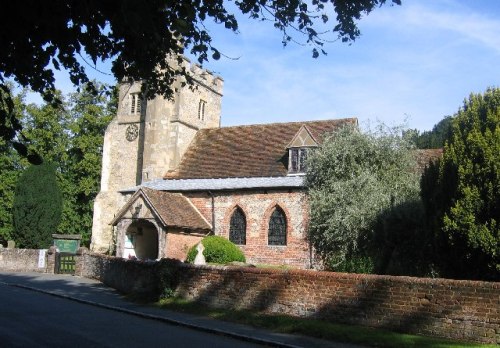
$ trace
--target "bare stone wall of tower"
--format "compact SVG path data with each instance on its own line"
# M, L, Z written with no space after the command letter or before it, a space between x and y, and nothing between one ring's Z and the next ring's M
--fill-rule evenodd
M108 127L105 134L103 151L101 189L94 203L94 211L91 250L102 253L111 251L113 244L113 227L109 225L115 214L126 202L126 197L118 191L139 185L143 182L161 178L168 171L176 168L188 146L199 129L219 127L223 85L223 80L185 59L184 65L191 73L196 83L195 86L182 85L181 77L173 84L176 91L172 99L167 99L162 96L156 96L150 100L143 100L141 96L141 82L122 83L119 88L119 98L117 114Z

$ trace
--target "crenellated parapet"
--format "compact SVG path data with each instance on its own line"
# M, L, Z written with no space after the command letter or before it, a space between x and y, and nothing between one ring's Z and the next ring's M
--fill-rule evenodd
M193 63L187 58L183 57L183 65L187 72L191 74L192 78L198 83L203 86L222 96L223 90L224 81L222 77L213 73L209 70L204 68L198 63Z

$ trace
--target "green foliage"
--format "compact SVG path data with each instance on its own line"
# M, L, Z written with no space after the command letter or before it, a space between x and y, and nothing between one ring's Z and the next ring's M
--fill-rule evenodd
M37 153L43 157L44 161L52 163L56 169L57 181L62 192L63 202L61 221L57 229L58 233L82 234L82 244L89 246L92 223L93 200L99 190L101 169L101 156L105 129L116 111L116 94L108 95L103 85L94 82L94 88L100 93L94 94L84 85L79 93L72 94L67 101L59 94L62 105L56 106L46 104L39 106L33 104L25 105L23 92L14 97L14 110L16 118L23 127L22 134L28 139L26 151L30 153ZM0 143L0 192L3 203L0 207L0 244L12 237L12 211L14 192L18 178L29 162L10 147L3 139Z
M421 133L416 129L410 130L405 132L405 136L409 137L410 141L414 143L417 148L422 149L430 149L443 148L445 144L446 140L448 140L451 134L451 130L452 116L447 116L436 124L431 131L425 131Z
M414 276L437 277L439 273L433 261L433 236L425 226L425 215L422 201L415 196L414 198L401 203L380 214L375 236L373 246L376 251L376 273L396 275L409 275Z
M106 87L95 82L93 87L101 92L95 96L89 88L83 88L81 92L70 95L69 105L69 118L68 131L71 135L67 152L68 160L64 168L63 180L65 181L64 189L65 207L59 231L63 233L74 233L82 235L82 243L88 246L90 239L90 234L92 226L93 210L93 201L99 191L101 170L101 161L105 130L116 111L116 100L103 93Z
M27 168L20 177L16 187L13 208L13 221L14 229L12 236L19 247L28 248L45 248L50 247L52 240L51 234L55 233L60 220L62 207L62 199L60 190L56 178L55 172L56 168L53 164L46 163L37 166L33 165Z
M368 254L366 250L355 252L350 252L346 257L345 261L339 264L335 258L331 258L326 260L326 268L329 269L334 270L337 272L353 273L364 274L372 274L376 272L376 268L375 259L373 256Z
M2 204L0 206L0 244L6 245L5 242L12 238L11 234L13 229L12 222L12 208L14 197L14 191L21 172L16 165L17 154L11 147L6 145L4 141L0 139L0 196L2 200Z
M25 112L21 115L20 120L23 128L22 135L28 139L27 146L28 152L39 154L43 159L59 165L57 167L64 166L68 160L67 148L69 147L70 135L68 131L69 121L69 116L67 110L68 106L60 92L55 93L61 101L61 105L55 106L46 103L40 106L35 104L26 105Z
M447 276L456 278L491 279L500 280L500 107L500 89L489 89L482 95L472 94L452 120L452 135L444 150L443 158L439 166L430 167L422 181L422 193L429 217L429 225L436 230L437 242L443 254L441 260ZM452 265L445 261L453 259Z
M0 195L2 203L0 206L0 244L6 245L6 241L12 238L12 232L13 228L12 223L12 209L14 198L14 193L17 182L23 168L19 162L19 155L8 143L3 140L0 140ZM24 101L25 93L21 92L14 97L13 104L13 115L19 115L23 113L25 108ZM10 92L11 86L9 86L9 94Z
M203 254L207 263L227 264L227 263L235 261L242 262L246 262L245 257L241 250L235 244L224 238L219 236L209 236L204 238L201 242L203 244L204 248ZM195 245L189 250L186 261L192 263L194 260L198 252Z
M360 18L386 2L386 0L369 0L333 1L327 5L322 1L267 1L247 0L234 2L230 5L222 0L195 2L188 0L169 1L163 0L142 2L116 1L56 1L48 3L37 1L11 1L2 5L3 13L8 13L0 23L0 81L0 105L5 104L6 108L0 107L0 137L7 142L12 141L23 157L27 156L25 140L17 136L22 128L11 109L12 100L3 82L10 77L22 86L42 94L47 102L58 104L53 92L55 88L54 70L66 70L75 86L90 83L84 66L77 57L87 56L94 65L101 61L112 60L112 71L118 82L124 79L145 81L143 91L149 99L158 94L172 97L174 81L179 75L184 76L188 84L193 79L183 65L181 57L187 50L202 64L210 59L219 60L222 54L213 44L211 33L205 29L204 21L214 22L236 33L239 29L236 17L231 11L241 12L245 17L274 23L274 27L282 33L282 44L301 41L312 47L313 58L324 52L323 44L339 39L343 42L352 42L361 34L356 24ZM391 4L400 4L402 0L390 0ZM326 23L330 25L330 30L323 30ZM166 56L180 58L167 61ZM33 157L29 160L33 162L38 158Z
M306 182L309 190L311 217L309 228L309 237L315 249L331 269L359 272L373 272L378 262L377 250L373 245L383 232L389 233L388 229L384 227L393 213L408 201L418 199L418 176L415 172L415 159L409 142L401 136L401 128L388 128L382 125L375 130L362 133L354 126L343 127L325 139L321 146L309 156Z

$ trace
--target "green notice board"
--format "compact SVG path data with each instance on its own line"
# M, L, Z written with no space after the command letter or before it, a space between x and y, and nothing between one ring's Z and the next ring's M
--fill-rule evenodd
M58 252L72 253L76 253L76 252L80 246L81 235L58 235L54 234L53 236L54 240L54 246L57 248Z

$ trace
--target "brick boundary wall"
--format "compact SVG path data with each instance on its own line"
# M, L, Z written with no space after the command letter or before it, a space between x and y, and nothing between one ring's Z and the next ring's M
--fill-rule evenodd
M488 343L500 344L500 282L491 282L353 274L299 270L264 269L247 267L221 266L196 266L169 259L158 262L142 262L83 252L77 255L76 275L99 280L125 294L156 295L161 291L159 283L169 284L178 296L214 307L233 309L248 309L295 316L317 318L330 321L386 329L401 332ZM38 250L16 253L26 255L33 259ZM27 269L10 269L21 271L32 271L27 265ZM5 263L1 260L0 269L5 270ZM3 249L0 255L7 255Z
M98 280L107 285L125 294L133 294L146 297L157 295L158 291L159 277L159 269L163 262L145 262L128 260L121 258L91 253L83 253L77 260L76 270L75 275Z
M244 268L238 268L223 266L197 266L180 264L179 281L176 294L182 297L216 307L259 310L270 313L286 314L294 316L317 318L343 323L379 328L402 332L489 343L500 343L500 283L473 281L388 276L366 275L300 270L287 270Z

